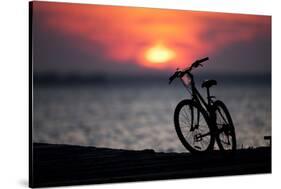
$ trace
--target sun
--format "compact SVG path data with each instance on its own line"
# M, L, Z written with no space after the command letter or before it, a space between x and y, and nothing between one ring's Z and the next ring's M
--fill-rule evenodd
M173 59L175 58L175 52L172 50L164 46L163 44L159 43L150 48L146 51L145 56L146 60L150 62L150 63L157 64L163 64L167 63Z

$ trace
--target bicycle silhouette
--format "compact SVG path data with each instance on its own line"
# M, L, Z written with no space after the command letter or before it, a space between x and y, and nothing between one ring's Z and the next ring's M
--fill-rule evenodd
M215 139L220 150L225 151L229 150L232 151L236 150L236 141L235 130L231 116L225 104L219 100L214 101L215 97L210 95L210 87L218 83L214 80L207 80L202 83L202 88L207 88L207 103L196 88L193 75L191 73L192 69L202 66L203 62L210 59L207 57L200 60L195 61L190 67L183 70L178 69L169 79L169 84L171 84L174 79L179 78L192 97L191 99L182 100L176 107L174 114L174 123L177 134L181 142L185 147L188 150L192 153L205 152L210 151L214 149Z

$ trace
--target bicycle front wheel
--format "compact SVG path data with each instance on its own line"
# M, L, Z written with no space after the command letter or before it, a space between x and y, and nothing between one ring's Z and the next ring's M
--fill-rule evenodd
M220 149L220 150L224 151L228 150L232 150L232 151L236 150L236 139L235 130L232 119L228 110L224 103L220 101L216 101L213 106L215 111L216 119L216 124L218 131L217 139L217 143Z
M185 147L188 150L192 153L195 153L209 151L213 149L214 141L209 124L207 114L203 109L194 102L190 100L182 100L177 106L175 110L174 117L174 122L176 131L179 138L181 142Z

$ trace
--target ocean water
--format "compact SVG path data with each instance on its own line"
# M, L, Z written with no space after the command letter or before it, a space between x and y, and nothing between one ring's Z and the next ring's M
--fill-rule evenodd
M174 128L173 117L174 110L179 101L190 97L183 87L178 85L158 84L128 84L86 85L50 85L38 87L34 87L34 103L33 110L34 114L33 127L33 142L68 144L136 150L145 149L154 149L155 151L172 152L186 152L186 150L179 141ZM256 84L231 83L216 86L211 89L211 93L226 104L231 114L236 130L238 148L243 148L267 145L263 138L266 135L271 135L271 88L269 84ZM201 90L202 94L205 96L205 91Z

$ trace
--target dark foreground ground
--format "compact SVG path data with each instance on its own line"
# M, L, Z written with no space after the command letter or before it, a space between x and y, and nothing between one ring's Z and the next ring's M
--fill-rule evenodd
M30 187L37 187L54 186L67 185L86 184L111 182L140 181L162 179L199 177L261 173L271 173L271 148L267 147L262 147L254 149L247 149L239 150L234 154L222 154L218 151L202 155L192 155L188 153L159 153L152 150L135 151L125 150L75 146L34 143L33 148L33 172L31 172L33 179L30 178Z

